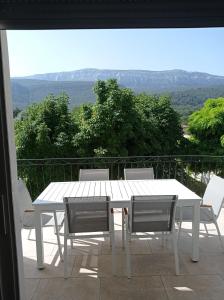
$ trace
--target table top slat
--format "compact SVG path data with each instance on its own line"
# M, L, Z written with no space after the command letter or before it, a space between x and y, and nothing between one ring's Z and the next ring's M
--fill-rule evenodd
M118 180L98 181L54 182L50 183L46 188L37 198L33 203L34 205L55 204L59 204L63 202L63 197L67 196L74 197L99 196L110 196L112 203L120 202L127 203L128 200L130 203L131 195L178 195L179 200L195 201L199 201L202 199L189 189L175 179L167 179L159 180L153 179L155 180Z

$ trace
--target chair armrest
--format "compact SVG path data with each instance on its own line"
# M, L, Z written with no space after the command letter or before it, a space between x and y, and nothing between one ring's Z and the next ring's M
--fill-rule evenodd
M125 215L128 215L128 211L127 208L124 208L124 211Z
M28 209L24 210L24 212L34 212L36 210L32 209Z
M201 204L200 207L203 207L212 208L212 205L205 204Z

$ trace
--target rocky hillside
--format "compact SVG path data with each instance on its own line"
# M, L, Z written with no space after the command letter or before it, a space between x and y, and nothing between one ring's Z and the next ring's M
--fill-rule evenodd
M133 89L136 93L143 92L151 94L170 94L172 103L178 110L185 111L188 115L188 111L192 111L203 105L204 102L207 98L224 96L224 77L197 72L189 72L180 70L162 71L149 71L127 70L129 71L113 70L82 69L77 71L53 73L36 75L20 78L12 78L12 93L14 106L22 109L31 103L40 101L45 97L51 93L58 95L65 91L70 97L72 107L85 103L95 102L95 96L93 92L93 87L96 80L105 80L111 78L116 78L121 86Z
M78 71L64 72L52 73L35 75L26 77L28 79L35 79L53 81L89 81L104 80L109 78L113 78L117 79L120 84L133 89L136 91L158 92L165 91L173 91L187 89L192 88L196 88L207 87L217 85L224 85L224 76L218 76L205 73L197 72L189 72L181 70L157 71L131 70L110 70L88 69L76 70Z

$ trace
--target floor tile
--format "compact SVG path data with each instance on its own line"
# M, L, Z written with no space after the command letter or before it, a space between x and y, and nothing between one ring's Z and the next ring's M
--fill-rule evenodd
M220 276L216 275L212 276L204 275L194 276L196 275L186 275L182 276L163 276L162 279L167 292L168 296L170 300L183 299L187 299L191 300L202 299L208 300L209 299L219 300L223 299L224 291L224 282Z
M24 258L24 270L25 278L50 278L63 277L64 275L64 263L60 261L60 260L59 256L49 256L45 257L45 268L42 270L38 270L37 267L36 263L36 259ZM69 256L68 259L68 272L69 276L71 274L74 262L74 256Z
M61 278L41 279L38 287L32 299L33 300L91 300L99 300L99 279L95 278L71 278L67 279Z
M212 274L224 274L224 254L219 254L219 255L215 253L205 254L201 253L200 256L200 260L194 264L191 260L189 256L182 256L182 262L186 271L187 274L203 275Z
M35 291L37 288L39 284L40 279L32 279L28 278L30 279L25 279L25 286L26 300L31 300L33 296Z
M129 244L130 248L130 253L133 254L150 254L151 252L148 241L148 238L144 238L140 237L142 238L133 238L130 242ZM116 254L125 254L125 243L123 246L122 241L122 231L120 230L116 230L115 234L115 238ZM111 249L109 239L108 237L105 242L102 242L101 247L101 254L111 254Z
M112 256L110 255L103 255L97 256L91 255L84 255L82 256L80 255L75 257L74 265L71 276L78 277L87 277L90 275L94 275L98 277L111 277L113 276L112 267ZM121 255L116 255L116 275L119 276L126 276L125 256Z
M118 277L120 278L100 278L100 294L101 300L124 299L167 299L166 293L162 282L159 276L152 276L150 277L143 278L138 278L134 277L130 279L124 278Z
M160 254L140 255L132 255L131 258L131 264L132 272L133 276L139 276L158 275L163 275L168 274L172 275L175 274L175 269L174 258L173 254L168 254L158 253ZM180 269L181 267L181 272L183 272L183 267L181 263Z
M66 281L63 277L64 263L60 262L56 238L53 228L44 228L43 232L45 256L45 270L36 269L36 255L35 234L33 230L29 241L28 238L29 230L22 230L26 293L28 300L70 300L89 299L94 300L127 299L131 300L150 299L173 300L180 299L219 300L224 299L224 254L219 242L216 230L212 224L208 226L208 236L204 227L200 226L200 261L196 263L191 262L192 241L191 223L183 223L179 243L180 269L181 275L176 277L172 244L169 239L162 244L161 235L146 233L147 239L133 239L130 244L132 275L132 279L127 279L126 260L125 250L122 246L121 221L121 215L120 210L116 210L115 217L116 239L116 277L112 273L112 259L109 238L76 239L73 250L68 242L68 269L69 277ZM224 209L222 209L218 222L224 239ZM63 236L60 242L63 246Z

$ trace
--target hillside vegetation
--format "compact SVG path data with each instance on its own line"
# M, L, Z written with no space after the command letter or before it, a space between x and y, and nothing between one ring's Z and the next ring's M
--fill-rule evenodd
M128 71L112 70L85 69L77 71L35 75L24 78L16 78L12 79L12 92L14 108L24 109L30 104L36 102L40 102L42 99L50 94L58 95L64 92L70 97L70 108L86 103L96 103L96 98L92 88L98 79L102 80L106 80L110 78L115 78L121 87L131 88L135 94L144 93L151 95L166 95L170 97L171 105L182 117L182 119L186 121L188 115L203 106L206 99L211 98L224 97L224 77L197 72L188 72L180 70L162 71L158 72L152 71L142 71L132 70Z
M149 71L147 70L112 70L90 69L82 69L76 71L34 75L25 77L29 79L38 79L52 81L91 81L95 82L98 80L106 80L110 78L115 78L120 85L133 89L137 92L156 92L173 91L193 88L206 87L217 85L224 85L224 76L218 76L200 72L189 72L182 70Z
M93 88L97 99L95 104L86 104L71 112L68 108L69 97L65 94L58 96L51 95L45 98L42 102L29 106L20 116L15 123L17 158L70 157L109 156L144 155L156 155L171 154L177 152L182 138L182 131L178 114L174 111L170 105L169 98L162 96L150 96L143 94L137 96L129 89L119 87L115 79L106 81L98 81Z
M189 121L189 127L190 137L185 138L183 134L179 115L172 107L168 96L151 96L143 93L137 95L130 89L120 87L115 79L105 81L97 81L94 87L96 102L92 104L84 104L71 110L69 106L69 96L65 94L57 95L51 94L38 103L32 104L18 114L15 120L16 149L18 159L61 158L68 158L101 157L101 162L108 157L135 156L158 156L195 154L224 155L224 98L212 99L207 100L202 108L191 115ZM19 176L26 179L26 184L32 188L32 194L35 198L40 192L47 182L65 179L65 168L59 164L57 169L46 164L43 168L19 168ZM162 164L156 166L157 174L173 176L183 178L185 176L186 181L199 192L196 182L186 174L186 169L179 159L175 160L175 164ZM214 160L213 164L204 164L202 159L201 164L188 163L187 168L188 172L205 172L216 169L217 173L222 174L222 169L218 170L218 166ZM78 174L79 164L71 170L68 163L69 170Z

